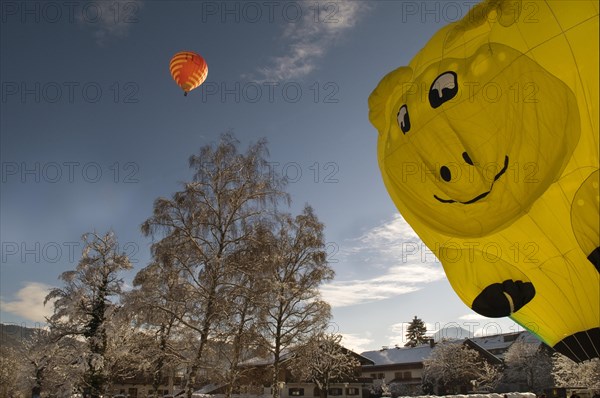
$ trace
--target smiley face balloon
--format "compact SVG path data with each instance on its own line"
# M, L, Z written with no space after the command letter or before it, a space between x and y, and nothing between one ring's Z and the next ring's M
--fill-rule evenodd
M387 74L369 97L370 120L379 132L378 159L384 182L400 213L441 261L452 287L469 307L487 317L509 316L551 346L578 362L600 356L600 282L598 84L598 3L593 1L504 1L486 1L474 7L462 20L440 29L410 63Z

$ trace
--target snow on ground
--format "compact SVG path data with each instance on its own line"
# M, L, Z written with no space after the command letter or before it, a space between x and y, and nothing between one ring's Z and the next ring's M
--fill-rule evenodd
M497 394L499 393L481 394L455 395L436 396L434 395L428 395L413 397L415 396L405 397L397 397L400 398L536 398L536 394L527 392L510 392L512 393ZM196 398L224 398L224 394L203 394L194 392L193 397ZM270 395L261 395L241 394L243 395L234 394L231 398L270 398Z
M436 396L432 395L421 396L415 397L398 397L401 398L536 398L536 394L527 392L514 392L510 393L498 394L499 393L482 394L455 395Z

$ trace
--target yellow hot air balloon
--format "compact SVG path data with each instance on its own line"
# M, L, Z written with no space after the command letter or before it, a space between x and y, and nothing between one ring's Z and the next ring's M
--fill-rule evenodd
M383 78L369 98L369 119L379 132L378 159L384 183L401 214L442 263L450 283L464 303L487 318L509 316L551 346L578 362L600 356L600 283L598 81L599 2L595 1L535 1L488 0L477 5L461 20L439 30L407 66L392 71Z
M207 64L203 57L193 52L183 51L184 52L179 52L172 57L169 67L171 75L175 81L184 91L184 96L187 96L188 92L198 87L206 80L208 72Z

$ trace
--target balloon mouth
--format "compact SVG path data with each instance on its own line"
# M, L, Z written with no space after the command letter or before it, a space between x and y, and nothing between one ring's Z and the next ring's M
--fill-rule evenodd
M483 193L467 201L463 202L450 199L443 199L434 194L435 199L442 203L450 203L471 204L476 202L486 197L492 191L494 183L507 171L509 163L509 157L505 155L504 166L495 176L489 191Z

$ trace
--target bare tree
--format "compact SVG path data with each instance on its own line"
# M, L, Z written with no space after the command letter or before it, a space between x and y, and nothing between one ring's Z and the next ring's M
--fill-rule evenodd
M344 348L341 344L342 335L331 333L319 333L311 338L307 343L294 351L294 358L292 364L292 371L300 380L315 383L319 389L321 398L326 398L328 394L330 383L351 381L357 379L357 369L360 369L360 363L351 352Z
M474 381L478 391L493 391L500 383L502 379L503 373L501 366L491 364L486 361L481 362L480 372L478 378Z
M506 381L512 383L517 383L523 385L528 391L537 392L548 386L553 384L551 373L552 367L551 357L546 349L538 342L531 343L518 338L508 349L504 357L505 368L504 375Z
M254 225L250 240L239 246L238 251L230 258L232 274L229 279L229 284L223 288L223 294L228 298L227 316L223 317L218 326L218 334L217 357L221 359L215 369L218 369L218 377L227 387L225 393L227 398L231 396L239 378L251 368L238 365L257 355L259 351L259 337L258 318L261 311L261 305L267 293L267 285L264 281L268 262L264 260L269 254L269 248L262 239L268 224L263 221Z
M197 334L199 343L195 350L195 355L191 358L186 380L186 395L190 398L197 383L197 377L202 366L203 354L215 326L227 311L227 299L221 292L229 282L230 270L230 261L238 246L250 238L253 223L265 216L269 205L274 208L280 201L290 199L283 191L284 181L272 172L266 160L267 148L264 140L250 146L244 155L238 152L238 142L229 134L224 134L217 146L206 145L198 154L191 157L189 163L194 172L193 181L185 184L183 190L174 194L171 199L160 198L154 202L154 214L142 226L142 232L148 236L161 236L160 240L153 244L152 251L156 260L171 264L181 279L186 298L186 309L180 313L172 313L180 323ZM172 311L165 307L164 311Z
M138 339L138 343L143 346L142 352L143 358L138 369L150 373L152 382L152 394L156 396L158 388L167 377L169 386L173 383L172 379L176 369L186 365L186 358L183 354L186 347L180 333L182 326L178 320L184 318L186 307L186 290L181 270L176 269L172 264L161 261L154 261L137 273L133 281L134 289L126 294L124 303L127 311L132 318L133 322L140 331L143 337Z
M591 389L600 389L600 359L596 358L591 360L580 363L576 363L569 358L559 353L555 353L552 357L552 372L555 382L554 384L559 387L586 386Z
M110 232L102 236L95 233L88 233L83 236L84 246L82 257L75 270L62 273L59 278L65 283L65 287L52 289L46 297L45 302L55 299L54 304L54 313L48 320L52 334L58 338L73 337L85 339L86 349L80 353L86 367L82 382L89 390L92 397L101 396L105 391L108 380L111 376L111 366L108 354L112 344L121 342L120 338L112 338L113 327L119 308L118 299L122 291L123 281L119 276L119 272L131 269L131 264L125 253L118 253L118 243L113 233Z
M77 384L77 380L81 378L84 368L78 364L77 358L82 345L73 339L58 339L47 330L36 329L30 337L22 340L20 345L16 349L20 360L18 381L33 395L69 397Z
M466 386L471 385L472 380L479 381L483 381L489 376L482 365L484 361L478 352L458 342L443 341L437 345L432 351L430 357L424 361L423 379L425 383L430 383L433 385L440 385L446 390L452 393L459 393L460 386Z
M30 391L23 391L22 386L18 381L19 375L23 373L21 357L15 348L2 344L0 347L0 398L19 397L30 393Z
M321 283L333 278L334 273L327 263L323 230L324 226L319 221L310 206L306 206L300 215L293 217L288 214L279 214L270 232L264 239L265 244L269 245L270 251L269 256L265 258L268 268L263 280L267 285L267 294L263 300L261 317L263 347L273 356L272 393L274 398L279 396L278 378L282 353L302 343L306 338L322 330L326 325L330 317L330 306L320 299L318 288Z

